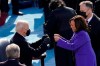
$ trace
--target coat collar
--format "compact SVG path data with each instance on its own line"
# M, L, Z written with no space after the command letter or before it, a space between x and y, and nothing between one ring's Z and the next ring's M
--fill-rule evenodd
M17 37L25 40L25 38L23 36L16 32L14 36L16 36Z

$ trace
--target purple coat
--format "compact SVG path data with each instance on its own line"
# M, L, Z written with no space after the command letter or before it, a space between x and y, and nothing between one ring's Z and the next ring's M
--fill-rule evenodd
M75 61L76 59L75 63L76 61L76 66L97 66L96 62L96 58L93 48L92 48L90 39L88 33L84 31L81 31L77 33L74 33L72 38L70 39L72 40L67 40L63 38L59 39L57 43L57 46L61 47L65 49L72 50L75 54Z

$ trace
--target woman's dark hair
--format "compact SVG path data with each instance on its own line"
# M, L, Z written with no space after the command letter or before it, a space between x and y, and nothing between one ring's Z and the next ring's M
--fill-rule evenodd
M85 18L80 15L78 15L74 16L74 17L70 19L70 24L72 20L75 22L76 32L78 32L82 30L84 30L88 32L89 31L87 23L85 19Z
M63 0L52 0L49 5L50 10L53 10L57 8L58 6L59 8L59 4L61 6L65 6L65 4Z

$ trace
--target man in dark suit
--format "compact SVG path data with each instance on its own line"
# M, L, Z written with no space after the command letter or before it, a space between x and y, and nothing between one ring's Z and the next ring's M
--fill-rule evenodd
M17 22L16 27L16 33L15 34L10 41L10 43L14 43L18 45L20 48L21 49L20 54L20 61L23 65L23 63L28 66L32 66L32 62L31 64L32 60L32 57L38 57L48 49L48 48L47 44L49 43L44 40L47 38L41 39L40 40L36 42L31 44L26 41L25 37L29 35L30 34L29 25L27 21L21 20Z
M72 56L73 53L71 51L67 50L64 49L59 47L55 44L53 43L55 43L54 40L53 35L56 33L61 35L67 39L70 39L73 33L70 27L69 22L70 18L71 18L76 15L76 14L75 10L69 7L66 7L63 1L61 0L56 0L58 1L55 0L51 2L51 4L54 3L52 4L58 7L55 8L54 6L55 10L54 8L53 10L49 16L49 17L45 24L45 33L47 33L51 39L51 44L50 44L52 48L54 44L55 46L54 45L55 53L55 58L56 66L73 66L74 65L73 60L73 54Z
M97 15L93 13L93 3L90 1L82 1L80 4L80 9L81 13L80 14L84 16L86 19L90 28L90 32L89 33L91 40L92 45L94 50L96 54L96 55L97 59L96 57L97 61L97 66L100 66L100 44L99 46L100 42L100 19Z
M25 66L27 65L21 64L18 60L18 59L20 56L20 49L18 45L14 44L11 44L7 45L7 46L5 51L8 59L6 61L0 62L0 66Z

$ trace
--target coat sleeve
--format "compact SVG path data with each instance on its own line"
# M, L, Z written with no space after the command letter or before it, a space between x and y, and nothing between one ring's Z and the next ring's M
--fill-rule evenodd
M31 52L31 55L35 57L39 57L42 53L46 52L46 51L48 48L47 44L45 44L41 42L41 45L36 48L31 47L28 43L27 49L28 47L30 54Z
M74 40L72 41L74 42L66 41L68 40L59 39L57 43L57 46L61 47L65 49L74 51L75 50L79 48L85 44L86 44L86 43L88 39L88 37L83 34L77 34Z

